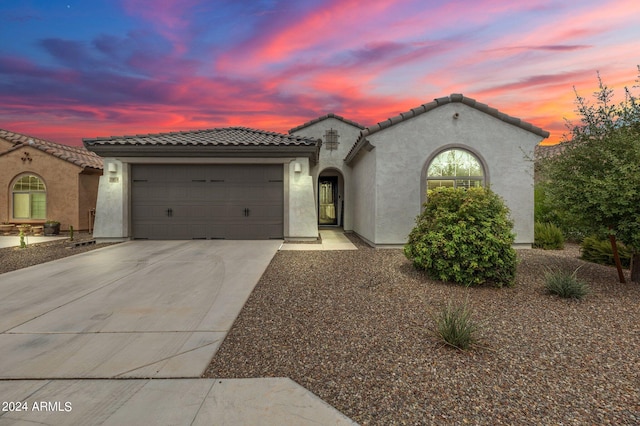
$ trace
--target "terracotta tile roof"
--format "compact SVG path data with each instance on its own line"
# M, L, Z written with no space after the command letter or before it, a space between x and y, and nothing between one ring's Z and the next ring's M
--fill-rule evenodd
M0 129L0 138L4 139L13 143L15 145L7 152L20 149L25 146L30 146L63 160L84 168L103 169L103 161L101 157L81 146L71 146L57 143L22 134Z
M84 138L83 141L87 147L102 145L126 145L143 146L147 145L158 146L168 145L173 146L290 146L316 146L318 142L312 139L241 127L230 127L199 130L125 136L118 136L91 138Z
M529 123L503 113L498 110L461 94L452 94L449 96L435 99L434 101L421 105L399 115L388 119L373 126L367 128L362 131L357 141L352 148L345 159L348 164L355 156L359 152L361 148L367 144L366 137L370 135L399 123L403 121L427 112L446 104L451 103L459 102L495 117L507 123L511 124L538 135L544 138L548 137L550 133Z
M344 118L344 117L331 113L324 115L315 119L309 121L299 126L293 128L288 131L289 135L290 134L297 131L309 126L317 123L329 118L334 118L356 127L361 129L361 130L366 128L362 125L353 121Z

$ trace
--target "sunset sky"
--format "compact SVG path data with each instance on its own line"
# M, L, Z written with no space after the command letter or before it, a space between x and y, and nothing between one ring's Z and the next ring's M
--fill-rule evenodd
M525 1L475 0L464 1L406 0L90 0L1 0L0 5L0 128L77 146L82 138L233 126L242 126L281 132L330 112L368 126L439 97L458 92L552 132L546 143L556 143L566 130L564 118L575 119L573 86L588 100L596 87L598 70L606 83L622 95L622 87L635 85L640 54L640 0Z

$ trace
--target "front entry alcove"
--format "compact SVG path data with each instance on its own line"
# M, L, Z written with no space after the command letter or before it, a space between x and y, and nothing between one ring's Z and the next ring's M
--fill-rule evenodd
M332 169L328 169L319 174L318 181L318 225L323 226L343 226L344 208L344 179L342 175L338 170Z

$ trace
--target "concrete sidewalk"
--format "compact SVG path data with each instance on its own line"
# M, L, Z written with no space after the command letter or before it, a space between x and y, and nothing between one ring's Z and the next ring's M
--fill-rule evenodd
M45 242L53 241L63 239L68 239L68 237L62 236L25 236L25 242L28 244L35 244ZM15 247L20 247L20 237L17 235L10 235L8 236L0 235L0 248Z
M344 235L344 231L340 228L324 228L319 231L321 239L320 238L320 243L302 243L298 244L294 243L283 243L278 250L283 251L293 250L296 251L322 251L345 250L357 250L357 247Z
M62 380L0 381L0 395L3 401L23 402L21 410L0 411L0 425L32 424L47 425L261 425L269 426L294 425L351 425L355 423L308 391L287 378L267 378L263 379L172 379L150 380L139 379L127 380Z
M288 379L217 380L200 378L281 243L277 241L131 241L0 275L0 400L27 403L27 411L0 411L0 425L21 423L62 424L351 424L348 419L315 396ZM33 403L40 404L48 411L34 411ZM68 401L72 411L65 409Z

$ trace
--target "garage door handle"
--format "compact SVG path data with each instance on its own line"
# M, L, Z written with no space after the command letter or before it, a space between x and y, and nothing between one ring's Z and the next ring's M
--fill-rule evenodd
M244 216L247 217L250 215L250 209L246 208L244 210Z
M170 207L168 210L167 208L167 215L168 217L172 217L173 213L173 211Z

